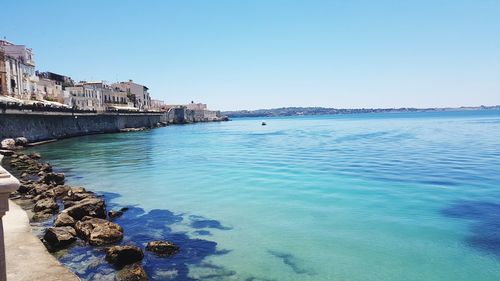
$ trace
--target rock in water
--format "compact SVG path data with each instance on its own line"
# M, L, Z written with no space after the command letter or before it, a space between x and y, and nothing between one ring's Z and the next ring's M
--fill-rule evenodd
M73 243L76 239L76 231L72 227L67 226L63 227L52 227L47 229L43 237L43 241L49 251L55 251L66 247Z
M40 180L40 182L47 184L63 185L65 180L65 175L62 173L46 173Z
M10 156L14 155L14 151L10 150L6 150L0 149L0 154L6 156Z
M34 153L30 153L28 156L32 159L36 160L41 158L41 157L40 153L32 152Z
M179 247L173 243L168 241L152 241L147 243L146 250L162 256L169 256L174 254L178 252L179 251Z
M75 225L76 230L79 236L88 241L90 245L98 246L112 244L121 241L123 238L123 231L122 227L117 224L111 222L104 219L88 217L84 217L81 221L77 221Z
M108 212L109 219L110 217L111 219L120 217L124 214L123 213L122 211L118 211L112 210Z
M106 218L105 205L104 200L97 198L88 198L90 199L85 199L78 202L74 205L62 211L65 212L76 220L80 220L86 216L100 218Z
M56 218L54 222L54 226L58 227L63 226L74 226L76 222L71 216L66 213L62 212L64 213L60 213Z
M34 205L33 210L35 212L40 212L48 210L55 212L59 209L59 207L56 202L53 198L46 198L39 201Z
M114 246L109 248L106 252L106 260L110 263L118 267L122 267L126 265L134 263L142 260L144 256L143 251L139 247L131 245L125 245L123 246Z
M17 146L21 146L23 147L27 145L28 143L28 142L27 138L23 137L19 137L15 139L15 145Z
M5 149L12 150L16 149L16 144L15 140L11 138L8 138L1 141L1 148Z
M40 171L44 173L48 173L52 172L52 166L50 164L46 163L44 164L42 164L41 168L40 166Z
M148 279L146 272L144 270L140 264L136 263L134 264L128 265L118 272L117 277L117 281L147 281Z

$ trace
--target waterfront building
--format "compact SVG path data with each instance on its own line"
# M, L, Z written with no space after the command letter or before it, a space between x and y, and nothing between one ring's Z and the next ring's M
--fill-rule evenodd
M45 78L43 78L39 77L37 84L36 99L39 100L46 100L51 101L58 102L62 103L64 101L64 97L62 85L57 84L55 81Z
M74 81L70 77L58 74L51 72L38 72L37 70L36 75L38 76L37 89L37 95L36 93L37 100L42 100L53 101L61 103L65 102L64 101L64 93L65 87L70 87L74 86Z
M24 45L17 45L5 40L0 40L0 94L3 95L25 100L34 99L36 94L38 78L35 74L35 63L34 56L32 49L28 48Z
M77 109L84 110L99 111L103 111L102 98L102 91L98 88L88 85L82 84L78 84L72 87L66 87L67 95L65 98L65 103L69 106Z
M135 107L142 111L146 111L150 109L151 105L151 99L150 95L148 91L149 90L146 86L132 82L134 80L130 80L126 82L121 82L112 84L111 86L119 89L127 93L128 97L133 103Z
M103 91L104 101L105 107L107 111L120 110L129 110L135 111L140 110L134 106L134 104L130 101L128 96L126 92L116 87L108 86L104 92Z

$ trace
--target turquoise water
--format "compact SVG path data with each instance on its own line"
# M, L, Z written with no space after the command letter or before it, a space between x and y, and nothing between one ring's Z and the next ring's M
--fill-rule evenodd
M166 261L146 256L147 272L155 280L186 280L190 278L206 280L345 280L356 281L379 280L500 280L500 111L469 112L373 114L277 118L266 118L267 126L261 126L262 119L236 119L231 122L174 126L137 133L99 135L69 139L35 148L51 163L65 172L71 184L82 185L107 195L114 206L135 206L120 222L125 227L125 240L143 243L152 237L172 239L180 243L183 250L179 256ZM77 253L61 260L87 280L99 279L94 271L79 269Z

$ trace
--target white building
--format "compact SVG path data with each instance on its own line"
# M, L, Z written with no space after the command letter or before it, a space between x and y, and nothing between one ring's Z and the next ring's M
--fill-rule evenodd
M35 65L34 56L32 50L23 45L15 45L12 43L5 40L0 40L0 94L22 99L30 99L35 98L38 78L35 74Z
M113 88L117 88L127 93L130 97L135 107L142 111L146 111L150 109L151 105L151 99L147 87L143 85L139 84L133 82L133 80L129 80L128 82L123 82L115 83L111 85Z
M98 88L87 85L82 84L78 84L73 87L66 87L67 94L65 98L65 102L67 105L77 109L84 110L99 111L103 111L102 98L102 91Z

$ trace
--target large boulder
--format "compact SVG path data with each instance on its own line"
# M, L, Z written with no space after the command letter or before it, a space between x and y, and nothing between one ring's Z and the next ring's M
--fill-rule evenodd
M45 221L49 219L53 216L53 211L51 210L42 210L44 211L35 212L31 218L31 221L34 222L38 222Z
M50 190L51 191L53 196L57 198L60 198L64 196L69 192L70 188L69 186L64 185L60 185L55 187Z
M30 182L24 182L19 186L18 191L19 193L23 194L27 193L34 188L34 184Z
M60 213L56 218L54 222L54 226L58 227L61 226L74 226L76 222L73 218L66 213L62 212L64 213Z
M1 141L1 148L4 149L13 150L17 148L15 140L11 138L8 138Z
M78 235L89 242L89 244L96 246L107 245L119 242L123 239L123 228L119 225L111 222L104 219L89 217L84 217L81 221L77 221L75 225Z
M118 267L122 267L126 265L141 261L144 257L143 251L139 247L132 245L122 245L118 246L114 246L107 249L106 254L106 260L110 263Z
M15 145L17 146L21 146L23 147L27 145L28 143L28 142L27 138L23 137L17 137L15 140Z
M53 212L54 212L58 211L59 207L55 200L52 198L44 198L46 199L42 199L35 204L33 208L34 213L35 212L39 212L49 210Z
M68 192L62 198L65 208L67 208L75 205L80 201L85 200L83 199L97 198L96 194L92 192L88 191L86 191L86 189L82 187L75 187L68 190Z
M147 275L143 268L139 263L135 263L135 264L128 265L126 266L121 270L117 273L117 281L147 281L148 279Z
M179 247L173 243L168 241L152 241L147 243L146 250L154 253L161 256L168 256L176 254L179 251Z
M76 220L80 220L86 216L100 218L106 218L105 203L103 199L97 198L88 198L78 202L74 205L68 208L63 211L72 217Z
M48 191L48 190L52 187L46 184L34 184L34 187L27 193L34 196L42 194Z
M62 227L52 227L47 229L43 237L43 241L49 251L55 251L66 247L76 241L76 232L74 228L67 226Z
M52 172L44 175L40 180L40 182L47 184L62 185L63 185L65 180L65 176L64 173L52 173Z

